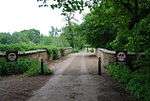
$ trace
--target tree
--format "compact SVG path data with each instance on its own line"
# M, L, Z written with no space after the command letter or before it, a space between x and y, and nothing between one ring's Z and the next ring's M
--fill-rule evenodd
M11 44L12 38L11 39L11 34L9 33L0 33L0 44Z
M28 43L30 41L25 35L20 32L14 32L12 35L12 39L13 39L12 43L23 43L21 42Z
M49 32L50 36L55 36L59 35L59 33L61 30L56 27L56 28L53 26L51 26L51 28Z
M121 9L128 13L130 15L130 19L128 24L128 28L131 30L134 26L135 24L140 22L143 19L150 14L150 0L58 0L54 0L54 2L48 2L48 0L36 0L39 1L43 1L42 5L39 6L42 7L46 7L49 5L52 9L57 8L62 9L63 14L64 12L68 12L83 11L85 7L94 8L98 5L101 5L106 2L112 2L120 8L118 9ZM47 5L47 6L43 6L46 5Z
M48 7L49 6L53 9L57 8L62 9L62 12L71 12L80 11L84 10L84 7L89 7L89 8L93 7L101 1L102 0L53 0L50 2L47 0L38 0L36 1L41 2L39 5L39 7Z
M40 31L35 29L30 29L28 30L24 30L20 32L25 36L23 37L25 37L31 41L31 42L35 43L39 43L40 41Z
M48 36L45 36L41 35L40 40L40 44L45 45L52 45L52 37Z
M22 42L29 43L27 42L35 43L36 44L40 42L40 31L35 29L28 29L30 30L25 30L18 32L14 32L12 35L13 43L17 43Z
M136 23L140 23L139 22L150 14L150 0L113 0L115 4L116 3L122 8L130 14L130 18L128 26L129 29L132 29Z
M71 12L80 11L84 10L85 6L91 8L91 14L87 15L85 19L84 23L82 23L83 33L85 34L87 41L88 42L95 47L106 46L106 44L112 41L113 41L110 46L116 46L120 45L120 49L129 48L128 46L131 46L136 44L131 42L134 40L134 36L137 35L136 40L138 40L137 43L143 42L145 41L139 38L141 37L143 33L142 29L138 30L139 31L135 33L135 28L137 30L139 24L148 17L149 17L150 13L150 0L58 0L50 3L46 1L48 0L39 0L44 2L42 3L45 4L49 5L52 9L57 8L63 9L62 10L62 14L66 15L67 14ZM115 36L115 34L117 34L116 38L114 41L113 40ZM139 33L138 36L136 33ZM149 36L146 33L147 37ZM130 44L128 43L132 43L132 45Z
M85 38L83 34L82 33L80 25L79 25L75 23L71 23L71 26L65 26L63 29L62 37L63 35L68 41L71 47L73 45L74 48L79 49L83 48L85 43L86 43L84 38Z
M119 17L119 16L122 12L120 10L119 11L115 5L114 7L112 2L106 2L102 4L104 5L100 5L96 7L89 14L85 16L84 21L81 25L81 30L83 34L86 38L86 42L92 46L96 48L101 47L107 48L109 47L109 43L113 40L114 40L117 34L117 31L120 29L124 29L124 26L122 26L126 21L127 17L125 16L123 16ZM121 19L124 18L124 20Z

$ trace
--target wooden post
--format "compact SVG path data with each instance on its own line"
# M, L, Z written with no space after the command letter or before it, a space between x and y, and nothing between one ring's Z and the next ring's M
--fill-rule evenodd
M99 75L103 74L101 72L101 57L99 57L98 60L98 75Z
M43 76L44 72L44 62L42 58L41 60L41 73Z

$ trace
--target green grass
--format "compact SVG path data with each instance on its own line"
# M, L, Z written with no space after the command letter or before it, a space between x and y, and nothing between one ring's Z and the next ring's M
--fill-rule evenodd
M124 87L128 90L135 96L143 101L150 101L150 87L149 87L150 85L149 78L150 80L149 73L147 73L147 68L145 67L133 72L130 71L127 66L119 64L111 64L106 67L108 73L114 78L120 82L123 86Z

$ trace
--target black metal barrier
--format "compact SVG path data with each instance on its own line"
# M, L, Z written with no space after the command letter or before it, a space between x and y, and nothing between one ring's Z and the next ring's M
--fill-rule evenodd
M101 68L101 57L98 57L98 75L102 75L102 74L101 71L102 73Z
M44 62L42 58L41 60L41 73L43 76L44 72Z

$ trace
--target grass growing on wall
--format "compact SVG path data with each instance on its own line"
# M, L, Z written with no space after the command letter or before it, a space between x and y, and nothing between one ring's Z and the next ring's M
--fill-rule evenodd
M117 80L122 84L123 84L124 87L130 91L133 95L137 96L137 98L141 99L143 101L150 101L150 86L149 88L150 83L149 80L150 78L147 72L147 67L139 69L139 70L132 72L124 65L118 64L111 64L106 67L107 71L111 76Z
M15 74L24 74L29 76L33 76L40 75L41 73L41 65L39 61L37 60L26 58L20 58L22 59L18 59L18 61L14 62L8 62L4 59L1 59L0 62L0 75L3 76ZM52 74L52 69L51 71L45 63L44 65L44 75Z

